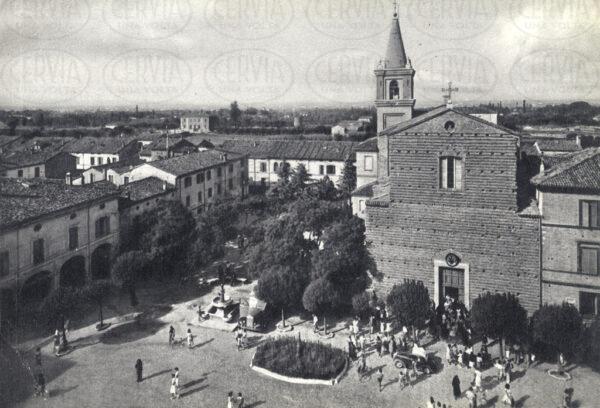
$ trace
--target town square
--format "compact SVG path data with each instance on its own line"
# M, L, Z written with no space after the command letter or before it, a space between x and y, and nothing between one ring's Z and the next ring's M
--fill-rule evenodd
M580 408L600 406L600 96L596 40L599 35L599 1L392 0L192 0L136 1L6 0L0 4L0 225L0 407L409 407L413 408L506 407Z

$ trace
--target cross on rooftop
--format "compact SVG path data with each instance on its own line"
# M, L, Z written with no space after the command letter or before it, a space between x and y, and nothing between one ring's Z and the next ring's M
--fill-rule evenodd
M452 81L448 82L448 88L442 88L442 92L447 92L447 94L444 94L443 97L446 98L448 104L452 104L452 93L454 92L458 92L459 90L459 88L455 87L453 89L452 85Z

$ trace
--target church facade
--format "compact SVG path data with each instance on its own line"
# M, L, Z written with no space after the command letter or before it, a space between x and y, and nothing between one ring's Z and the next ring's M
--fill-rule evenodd
M374 288L382 296L394 285L411 279L425 284L437 305L447 295L460 300L468 307L479 294L487 292L511 292L518 296L523 306L531 313L539 307L541 298L540 267L541 222L536 202L528 199L526 192L527 179L521 176L519 135L497 125L456 111L448 104L416 117L411 114L414 101L412 92L414 71L405 55L397 17L394 17L385 68L376 70L377 86L378 133L375 150L372 142L363 144L371 151L377 150L377 179L357 188L354 199L364 199L364 213L369 249L376 264ZM386 92L399 96L390 98ZM400 89L396 95L396 82Z

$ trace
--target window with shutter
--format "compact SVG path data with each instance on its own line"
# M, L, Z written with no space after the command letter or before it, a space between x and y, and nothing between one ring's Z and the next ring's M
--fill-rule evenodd
M600 228L600 221L599 217L600 209L600 201L591 201L581 200L580 203L580 226L588 228Z
M598 275L599 271L600 245L586 244L580 244L579 249L579 272L583 274L590 275Z

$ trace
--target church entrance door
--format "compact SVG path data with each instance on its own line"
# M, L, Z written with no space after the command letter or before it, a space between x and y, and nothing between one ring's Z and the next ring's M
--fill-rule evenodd
M439 275L440 288L439 292L440 296L439 303L443 304L447 295L454 299L464 303L464 269L448 268L439 268L440 277Z

